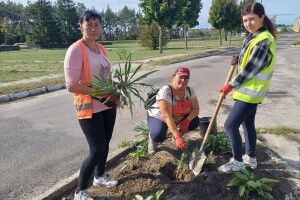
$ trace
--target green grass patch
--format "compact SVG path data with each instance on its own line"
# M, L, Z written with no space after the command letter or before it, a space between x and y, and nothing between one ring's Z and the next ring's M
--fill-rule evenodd
M292 42L291 43L290 45L300 45L300 40L297 40Z
M55 78L51 78L38 81L25 83L20 84L16 84L8 86L0 87L0 95L3 95L8 94L13 92L17 92L26 91L33 89L45 87L50 85L63 84L65 83L65 81L64 77L57 77Z
M285 135L290 133L299 134L300 134L300 130L299 128L295 128L282 126L277 126L279 127L263 128L259 128L255 131L257 131L257 134L266 134L264 133L279 135Z

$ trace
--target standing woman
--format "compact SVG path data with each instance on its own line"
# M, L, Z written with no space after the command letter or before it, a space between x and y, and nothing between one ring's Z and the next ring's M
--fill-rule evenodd
M111 79L111 67L106 55L106 49L95 41L100 37L101 29L101 19L100 15L93 11L87 10L80 19L80 29L82 33L82 38L70 46L67 51L65 56L64 65L66 84L68 91L74 94L74 103L80 126L85 136L89 146L89 153L81 165L77 188L75 194L74 199L79 200L93 200L86 191L89 181L95 169L95 176L93 182L93 186L102 185L109 187L113 187L117 185L118 181L110 179L104 175L105 167L109 149L109 143L111 139L116 117L116 108L108 106L95 99L92 98L90 94L94 91L90 86L90 84L94 76L95 76L103 80Z
M222 172L238 171L246 168L245 165L253 169L256 169L257 163L255 151L256 149L256 141L255 118L257 107L264 99L269 89L271 79L273 72L276 48L276 31L274 26L270 20L265 14L264 7L259 3L253 3L245 6L244 10L242 14L243 24L248 34L243 43L242 50L238 56L233 56L231 60L231 65L237 65L238 69L238 74L229 82L223 85L221 91L226 96L234 87L233 98L235 102L225 122L224 126L229 138L231 145L233 157L229 162L219 167L218 170ZM241 124L243 125L245 142L245 153L243 156L242 141L239 130Z

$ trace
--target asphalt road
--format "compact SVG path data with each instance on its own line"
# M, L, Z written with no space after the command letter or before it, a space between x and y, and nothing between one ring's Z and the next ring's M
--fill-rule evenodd
M72 175L78 171L80 164L87 152L87 144L82 134L73 110L72 96L65 90L59 91L0 105L0 153L0 199L31 199L49 189L56 183ZM300 47L288 47L289 41L300 40L300 34L293 34L279 40L277 62L271 89L266 102L259 107L256 122L258 127L268 127L281 125L299 127L300 113L300 83L299 79ZM219 87L223 84L229 69L229 56L235 52L228 52L222 54L161 67L160 71L149 77L148 81L158 87L168 83L173 72L180 65L187 65L191 70L191 77L190 84L195 90L200 103L200 117L211 115L218 96ZM123 139L131 140L135 138L132 129L136 123L146 120L146 111L137 104L134 113L134 119L130 115L128 109L121 110L118 115L111 146L110 157L118 151L116 147ZM229 96L225 100L218 117L218 125L222 125L233 102Z

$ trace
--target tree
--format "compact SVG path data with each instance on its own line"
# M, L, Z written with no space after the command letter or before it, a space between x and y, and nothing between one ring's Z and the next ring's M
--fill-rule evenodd
M227 0L212 0L212 4L210 8L208 21L213 27L219 31L219 37L220 45L222 45L222 30L227 22L226 15L227 9L226 11L226 6Z
M56 7L55 12L56 10L56 14L58 21L59 25L59 29L61 30L62 43L66 45L68 45L72 43L80 38L80 32L78 28L79 16L78 16L75 4L72 0L57 0Z
M77 2L76 7L77 14L79 17L82 16L87 9L85 5L82 3L78 3Z
M230 32L230 44L231 42L232 34L233 30L235 30L239 29L241 22L240 10L237 4L236 0L228 0L224 6L227 11L225 16L225 20L226 22L224 25L225 37L225 41L227 41L227 33Z
M159 50L161 54L162 52L162 40L163 28L171 28L176 22L180 14L182 4L182 0L170 1L172 0L141 0L140 6L142 10L144 22L150 24L154 22L158 25L159 31Z
M159 45L158 41L159 35L159 30L158 25L154 22L150 25L141 25L139 28L139 43L141 46L150 48L154 50L156 50ZM162 43L163 46L166 46L170 38L169 38L166 30L163 30L163 34Z
M125 5L122 10L121 9L118 13L118 18L120 23L121 29L123 34L122 35L124 39L128 39L126 38L130 37L129 35L129 30L133 30L132 27L134 27L136 22L136 16L135 11L134 9L130 9ZM131 34L133 34L132 31Z
M115 32L117 29L117 15L111 10L109 6L107 6L107 8L105 12L104 11L103 24L104 30L104 34L108 40L114 40L115 38Z
M3 42L4 44L4 31L3 33L2 28L0 24L0 46Z
M185 40L185 47L186 51L188 49L187 44L187 33L189 28L192 28L199 24L198 20L200 11L201 11L203 4L202 6L201 0L185 0L181 9L181 12L180 17L177 22L177 26L179 27L183 27L183 29Z
M24 6L22 4L18 4L10 1L6 1L6 3L2 1L1 3L0 1L0 22L2 27L2 31L3 37L6 43L13 44L17 42L24 42L26 32L27 32L26 22L26 18L24 14L24 10L25 10Z
M61 34L58 28L58 24L56 20L54 15L53 8L50 1L44 0L39 0L35 3L30 3L28 6L28 10L30 18L30 23L31 27L30 32L28 36L29 43L38 44L42 45L43 46L55 45L60 44L61 40Z

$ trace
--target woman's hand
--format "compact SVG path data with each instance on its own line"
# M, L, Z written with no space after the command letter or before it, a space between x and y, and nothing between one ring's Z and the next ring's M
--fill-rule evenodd
M179 150L184 150L185 148L185 143L182 137L183 136L178 136L175 138L176 146Z
M234 55L231 57L230 64L234 66L236 66L238 64L238 60L239 54L235 54L237 55Z

